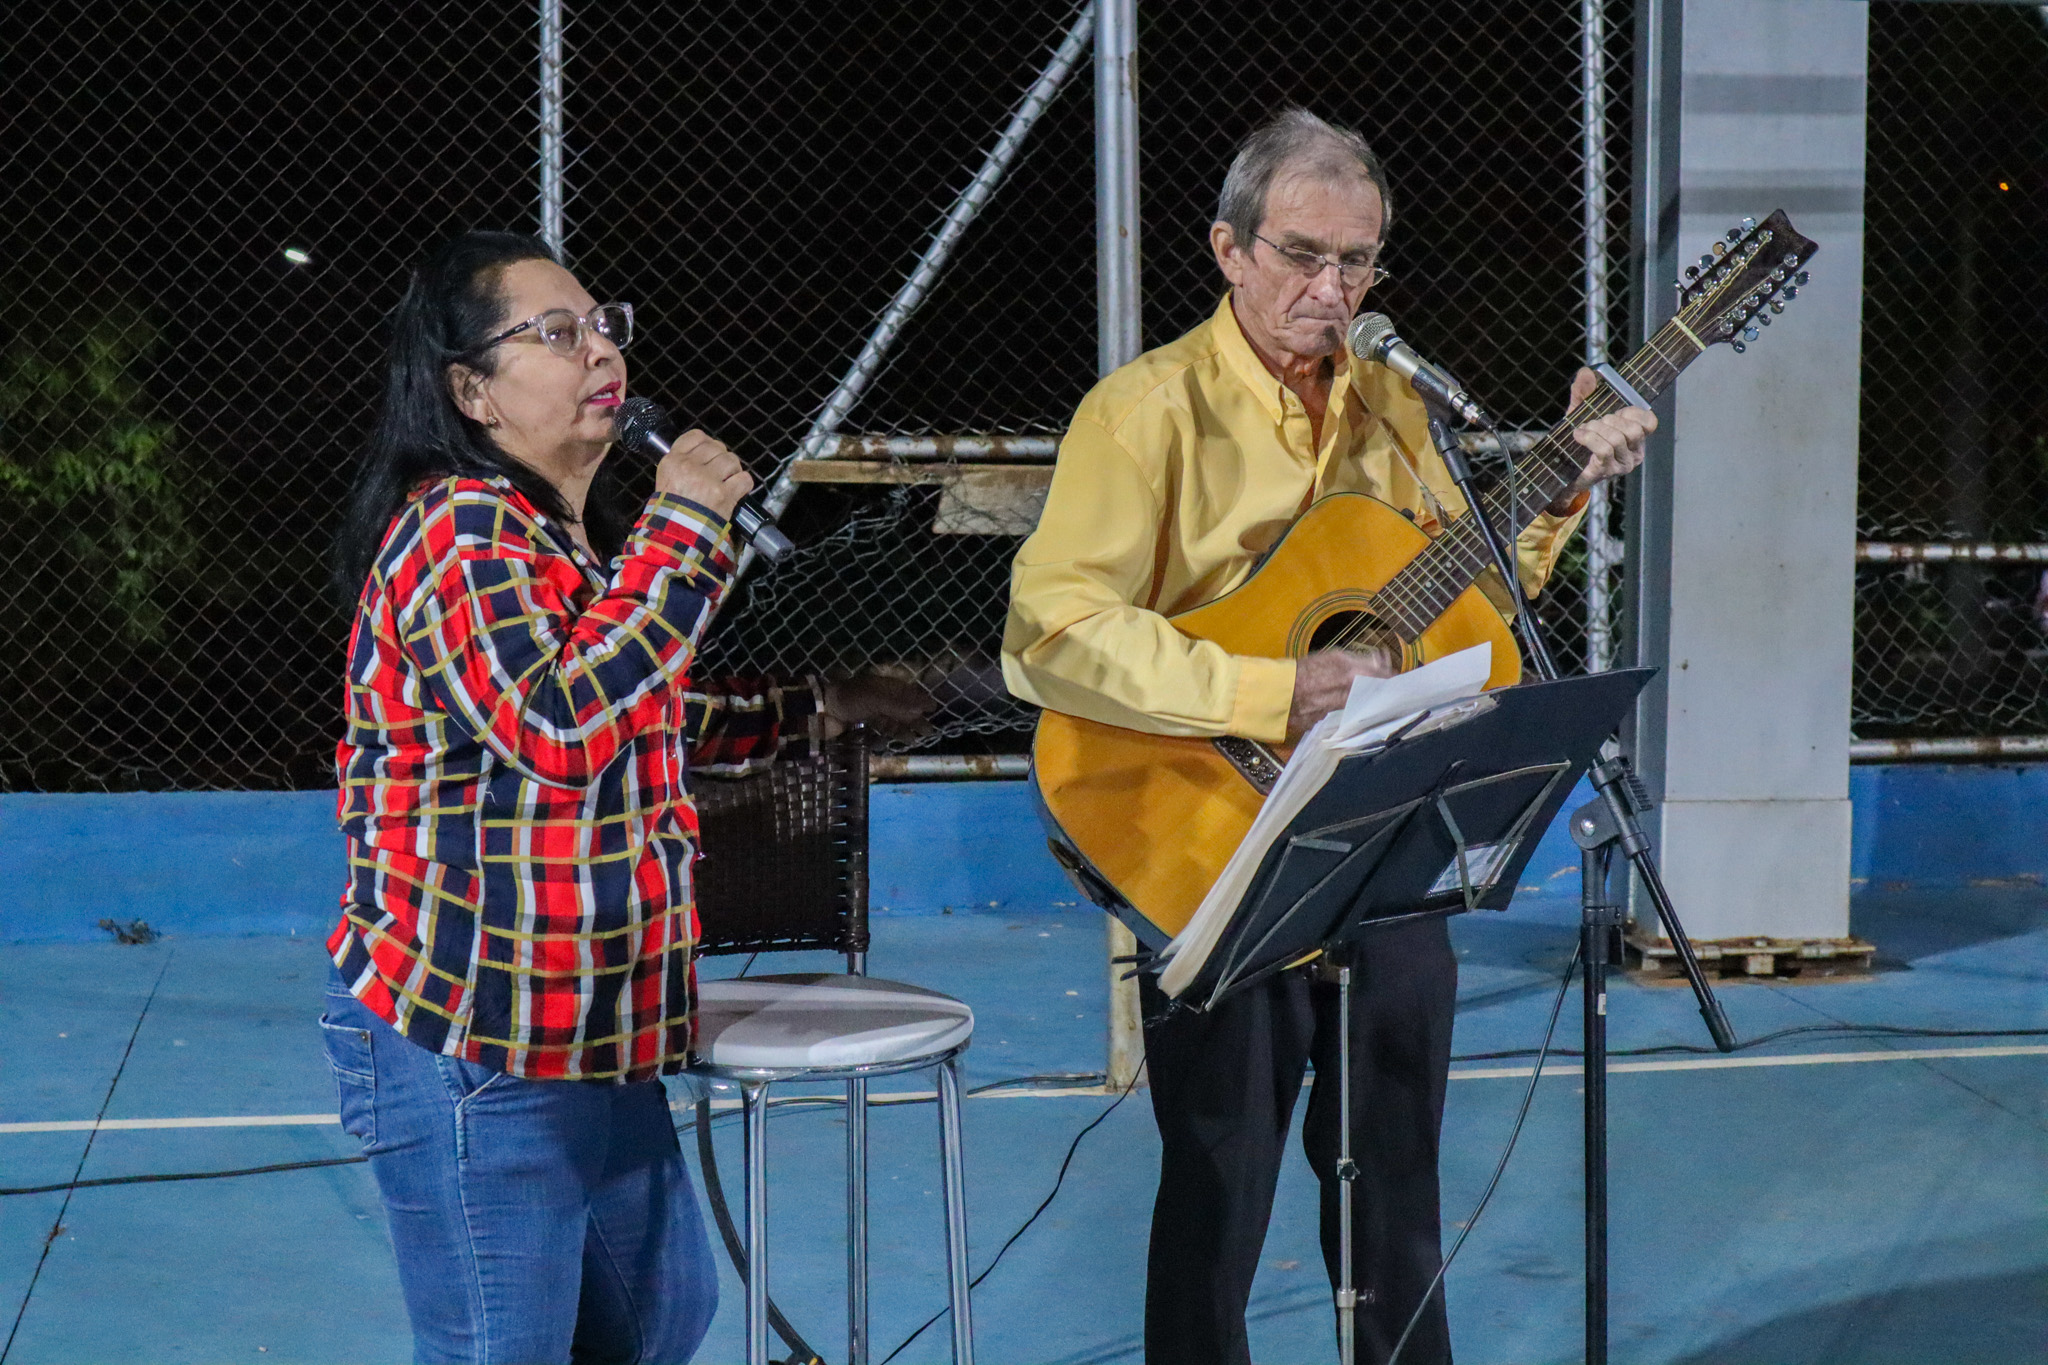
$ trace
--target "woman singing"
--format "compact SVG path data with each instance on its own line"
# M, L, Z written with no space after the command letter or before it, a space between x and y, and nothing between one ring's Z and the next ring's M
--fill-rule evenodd
M752 479L722 443L691 431L659 462L653 496L630 522L607 505L602 468L626 385L632 306L598 302L535 239L475 232L444 245L419 267L395 316L383 408L348 507L338 562L357 607L348 662L345 733L337 757L349 867L323 1029L347 1131L363 1141L386 1207L420 1362L687 1362L705 1333L717 1301L710 1250L658 1077L685 1066L691 1037L695 813L684 780L689 766L741 772L856 718L903 719L903 693L860 687L821 713L810 687L729 689L692 684L696 642L734 567L727 520Z

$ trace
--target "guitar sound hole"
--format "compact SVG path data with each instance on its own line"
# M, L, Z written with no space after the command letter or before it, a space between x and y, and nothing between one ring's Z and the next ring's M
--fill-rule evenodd
M1390 651L1398 659L1403 657L1404 651L1402 639L1374 613L1362 611L1342 611L1335 613L1316 627L1310 638L1310 651L1336 647L1354 650L1378 648Z

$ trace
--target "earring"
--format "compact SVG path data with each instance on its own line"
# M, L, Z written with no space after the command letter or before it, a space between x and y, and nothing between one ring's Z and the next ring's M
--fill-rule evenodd
M499 420L495 415L486 420L485 426L493 429L497 428L500 424Z

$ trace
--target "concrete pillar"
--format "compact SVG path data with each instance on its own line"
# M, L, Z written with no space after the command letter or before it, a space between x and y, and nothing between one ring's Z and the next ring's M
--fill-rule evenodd
M1634 235L1642 327L1670 315L1675 274L1737 220L1784 208L1797 228L1819 243L1810 285L1743 356L1717 346L1691 366L1661 406L1664 425L1630 499L1630 623L1636 660L1664 670L1638 708L1632 747L1659 803L1655 832L1666 880L1691 938L1703 941L1752 936L1809 940L1847 936L1850 847L1848 752L1858 438L1867 6L1828 0L1646 0L1639 12L1638 208Z

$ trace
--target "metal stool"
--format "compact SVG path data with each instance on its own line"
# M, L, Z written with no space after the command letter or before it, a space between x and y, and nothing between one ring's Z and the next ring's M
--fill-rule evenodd
M972 1039L973 1013L962 1001L917 987L854 974L799 974L701 983L693 1073L737 1083L742 1089L745 1132L746 1311L748 1365L766 1365L768 1324L766 1237L766 1122L768 1089L776 1081L845 1080L849 1092L849 1360L858 1365L866 1360L866 1082L874 1077L930 1068L937 1072L954 1365L972 1365L972 1336L957 1059Z
M868 738L858 726L813 755L740 780L709 779L693 784L705 853L694 874L701 956L822 949L844 954L848 973L751 977L699 984L696 1072L742 1086L746 1158L745 1249L725 1210L708 1129L709 1104L699 1105L698 1146L713 1212L747 1286L748 1365L765 1365L769 1322L799 1356L810 1350L768 1299L765 1269L765 1119L768 1087L777 1080L844 1079L848 1106L848 1364L868 1362L867 1082L870 1077L930 1068L938 1071L955 1365L969 1365L972 1357L956 1059L972 1037L972 1014L966 1005L934 991L866 977Z

